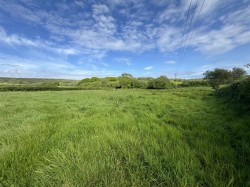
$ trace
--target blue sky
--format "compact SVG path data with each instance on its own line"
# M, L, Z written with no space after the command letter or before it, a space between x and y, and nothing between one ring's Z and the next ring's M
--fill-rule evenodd
M21 77L79 79L90 77L118 76L126 72L138 77L150 76L155 77L162 75L173 77L176 72L179 78L195 78L202 77L203 72L216 68L244 67L244 64L250 63L250 0L203 0L187 0L64 0L49 0L45 1L33 0L0 0L0 77Z

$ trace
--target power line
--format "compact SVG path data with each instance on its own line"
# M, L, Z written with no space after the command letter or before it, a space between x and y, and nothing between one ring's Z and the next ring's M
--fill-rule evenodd
M198 21L200 15L204 4L205 0L203 0L202 4L201 4L199 12L195 22L193 26L192 31L189 38L188 39L187 43L183 51L183 53L180 60L181 63L185 55L185 53L188 47L192 37Z
M187 15L184 27L182 40L181 43L180 47L178 51L177 63L179 61L180 53L183 46L184 39L185 37L185 33L187 29L187 24L190 13L191 8L192 0L191 0L189 6Z
M195 14L198 7L198 0L197 0L195 6L193 14L190 22L189 29L186 35L186 37L184 45L179 52L180 52L178 56L178 61L176 62L180 64L177 71L176 70L175 76L176 76L181 66L183 59L185 55L185 53L188 47L194 32L194 28L195 29L203 7L205 0L203 0L202 4L201 4L199 12L197 17L193 25L193 28L192 25L193 19ZM190 33L190 28L191 30L191 31ZM192 30L191 28L192 27Z
M181 60L182 57L185 49L187 45L188 37L189 39L190 30L192 30L191 27L192 29L192 25L195 13L197 8L198 0L196 0L196 1L194 9L190 22L188 30L186 34L184 45L185 46L181 46L180 54L179 54L177 63L180 63L180 65L182 61Z

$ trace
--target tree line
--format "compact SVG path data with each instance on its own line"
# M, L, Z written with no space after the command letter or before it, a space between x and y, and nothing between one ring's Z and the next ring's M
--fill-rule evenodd
M115 89L124 88L129 88L127 89L134 88L153 89L164 89L173 88L174 86L173 82L172 82L165 76L161 76L157 78L147 77L134 78L132 75L127 73L123 73L121 76L117 77L113 77L97 78L99 77L86 78L82 80L77 84L80 86L89 87L89 88L93 87L110 88L117 88Z

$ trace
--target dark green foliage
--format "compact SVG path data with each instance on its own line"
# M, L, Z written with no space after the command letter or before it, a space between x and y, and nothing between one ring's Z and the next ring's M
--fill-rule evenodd
M139 79L134 79L133 82L133 87L136 88L146 89L147 87L148 81L147 80Z
M213 90L214 88L217 92L221 84L227 84L230 80L231 75L230 71L224 69L220 69L216 68L216 69L213 70L215 71L207 71L204 73L205 79L206 79L210 82L208 83L212 86Z
M100 80L100 78L94 77L90 78L86 78L82 80L77 84L80 85L81 85L85 83L90 83L95 82Z
M200 79L196 79L198 80L182 80L182 83L177 86L180 87L196 87L205 86L209 86L209 82L206 80Z
M134 82L135 78L130 74L126 73L123 73L122 75L118 77L119 85L116 87L127 88L133 88L134 86Z
M122 76L118 78L119 80L119 84L120 84L122 88L133 88L133 84L134 78L129 77L125 76Z
M217 92L220 87L220 85L224 85L229 84L238 80L239 80L243 79L246 74L247 74L245 70L242 68L234 67L231 71L224 69L217 69L217 68L212 71L206 71L204 74L205 77L204 78L208 80L209 83Z
M250 67L250 63L249 63L244 66L247 68L249 68Z
M108 81L118 81L118 78L116 77L106 77L104 78Z
M234 67L231 72L231 78L233 82L234 82L241 79L242 78L247 74L245 70L242 68L240 68Z
M61 84L57 81L49 81L51 82L46 82L38 84L37 86L40 87L57 87Z
M78 84L79 85L86 83L92 82L90 80L90 78L84 78L86 79L82 79Z
M249 77L245 79L231 84L231 85L226 86L219 89L218 94L221 98L227 102L231 103L237 108L235 109L239 109L242 111L250 111L250 77Z
M165 76L161 76L155 79L150 80L148 83L148 84L147 88L150 89L166 89L173 88L173 86L169 79Z
M132 75L127 73L123 73L120 77L133 78L133 76Z

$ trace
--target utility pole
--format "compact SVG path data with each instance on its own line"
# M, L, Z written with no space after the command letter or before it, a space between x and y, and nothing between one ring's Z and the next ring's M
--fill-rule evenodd
M175 74L175 88L177 88L177 73L173 73Z

